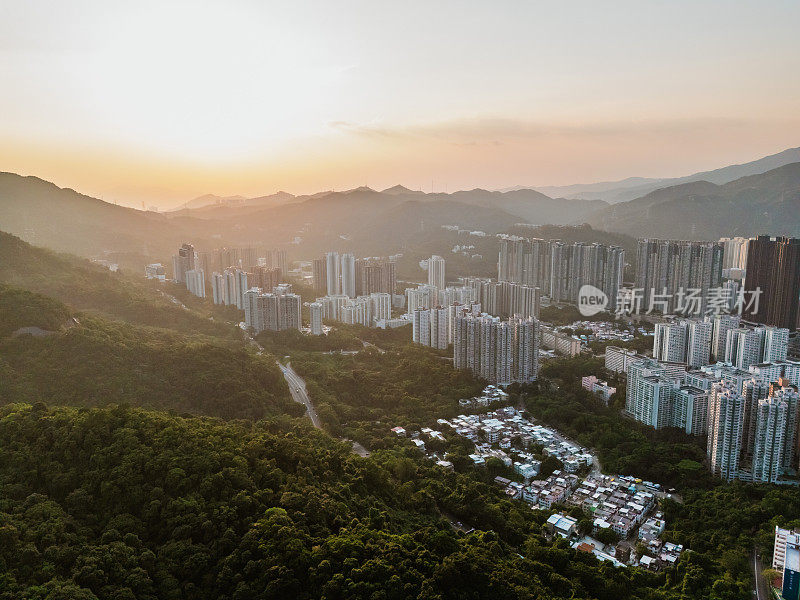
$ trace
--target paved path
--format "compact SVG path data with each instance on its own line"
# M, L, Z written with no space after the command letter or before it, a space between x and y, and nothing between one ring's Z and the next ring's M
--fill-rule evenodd
M306 389L305 381L292 369L291 363L283 364L278 361L276 361L284 376L289 386L292 397L296 402L303 404L306 408L306 412L315 428L322 429L321 422ZM362 457L366 457L370 455L369 451L357 442L344 438L339 438L343 441L350 442L354 453Z
M306 411L311 420L314 427L322 429L320 420L307 392L305 382L292 368L290 363L284 365L278 361L276 361L284 376L289 386L292 397L294 401L302 404L306 407Z
M751 563L753 568L755 593L756 600L769 600L771 596L768 591L765 579L762 574L763 569L758 549L754 546L751 556Z

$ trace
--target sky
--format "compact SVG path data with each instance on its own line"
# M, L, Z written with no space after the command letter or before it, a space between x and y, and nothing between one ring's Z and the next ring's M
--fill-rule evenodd
M283 190L298 194L366 185L378 189L398 184L426 191L556 185L620 179L628 176L671 177L748 161L800 144L800 1L547 2L526 1L299 1L153 2L0 0L0 170L37 176L109 201L166 208L202 194L261 196Z

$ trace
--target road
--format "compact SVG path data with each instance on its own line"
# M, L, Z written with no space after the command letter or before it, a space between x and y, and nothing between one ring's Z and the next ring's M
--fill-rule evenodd
M764 578L762 574L763 568L758 550L755 546L754 546L751 556L754 578L756 600L769 600L771 597Z
M306 411L311 420L314 427L322 429L320 420L307 392L305 382L292 368L290 363L284 365L278 361L276 361L284 376L289 386L290 392L294 401L302 404L306 407Z
M306 407L306 412L315 428L322 429L321 422L314 406L308 394L305 382L291 367L291 363L283 364L278 361L276 361L284 376L289 386L292 397L294 401L302 404ZM369 457L369 451L357 442L344 438L339 438L343 441L350 442L354 453L362 457Z

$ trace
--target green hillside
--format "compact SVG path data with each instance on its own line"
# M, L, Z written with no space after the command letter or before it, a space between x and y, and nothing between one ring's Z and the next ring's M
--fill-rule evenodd
M638 199L613 205L598 212L588 220L594 226L611 231L634 234L640 237L660 237L672 239L718 239L724 236L751 236L764 233L772 235L800 235L800 163L795 162L764 173L745 177L721 185L700 181L660 189Z
M546 515L503 499L486 484L390 453L365 460L352 456L346 446L322 434L273 422L258 425L183 418L123 408L87 410L15 405L0 410L0 598L260 599L457 599L656 598L646 588L663 586L665 575L602 567L590 556L547 541L539 534ZM440 518L440 511L467 501L475 522L490 531L460 534Z
M76 324L58 332L60 325L71 313L65 306L47 297L6 286L0 286L0 331L8 333L21 327L36 326L57 332L44 338L25 335L0 339L0 403L41 401L50 404L97 406L123 402L150 408L230 418L260 418L281 413L301 415L301 407L290 400L287 387L271 356L259 356L240 347L221 344L206 336L188 336L167 330L139 326L76 313Z
M210 320L214 310L210 302L195 301L190 309L183 308L141 277L130 276L120 272L112 272L87 260L66 254L57 254L44 248L35 247L8 233L0 232L0 282L22 288L57 299L75 310L95 312L104 316L143 325L173 329L187 333L200 333L226 339L239 339L241 333L232 326Z

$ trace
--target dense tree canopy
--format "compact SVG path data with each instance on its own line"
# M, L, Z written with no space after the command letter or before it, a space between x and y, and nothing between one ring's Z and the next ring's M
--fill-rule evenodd
M365 460L352 456L345 444L288 422L234 423L172 416L121 407L86 410L13 405L0 410L0 598L232 598L370 598L424 599L679 598L665 586L664 575L601 566L593 557L547 541L539 533L545 516L499 498L495 491L468 478L423 465L399 479L401 455L387 451ZM497 532L458 533L440 517L440 506L467 506L478 521L497 522Z
M20 401L89 406L126 402L137 406L231 418L259 418L280 413L302 415L302 408L291 401L285 381L270 355L257 355L240 345L236 347L207 336L188 336L167 330L137 326L78 314L78 324L46 337L22 336L0 339L0 404ZM38 324L51 330L69 311L57 302L27 292L14 294L14 299L32 300L28 306L39 307L51 302L50 310L41 318L29 320L29 310L14 310L14 318L2 321L2 329L14 329L21 323ZM7 296L0 291L0 306Z

